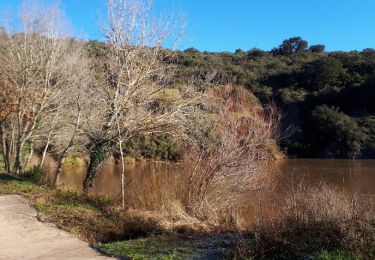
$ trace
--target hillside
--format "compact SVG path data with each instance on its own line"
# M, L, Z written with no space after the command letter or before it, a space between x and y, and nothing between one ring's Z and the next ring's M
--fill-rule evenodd
M231 84L235 86L242 86L254 93L263 104L276 103L282 114L283 137L280 141L280 146L291 157L352 158L375 158L375 49L366 49L362 51L340 52L326 52L324 45L313 45L308 48L308 43L299 37L295 37L284 41L280 46L268 51L253 49L246 51L238 49L234 53L226 52L221 53L201 52L193 48L189 48L184 51L177 51L175 55L164 62L177 64L177 75L173 80L175 85L184 85L193 79L197 84L209 81L213 85L220 85ZM105 45L96 41L91 41L88 45L90 52L93 56L100 56L105 54Z
M264 103L275 102L283 114L283 121L284 137L280 142L281 147L292 157L355 158L375 158L375 49L366 49L360 52L356 51L346 52L324 52L325 45L315 45L308 47L308 43L299 37L295 37L284 41L281 45L270 51L264 51L257 49L252 49L248 51L238 50L234 53L217 53L201 52L191 48L177 53L174 61L179 65L178 77L175 82L183 84L193 75L198 80L208 80L213 83L222 84L228 83L244 86L251 91Z

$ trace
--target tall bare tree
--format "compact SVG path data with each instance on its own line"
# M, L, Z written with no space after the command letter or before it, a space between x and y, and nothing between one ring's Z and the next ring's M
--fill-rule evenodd
M36 4L35 1L23 2L21 9L19 25L13 28L4 25L0 39L0 72L1 82L7 85L15 101L13 111L7 115L3 132L3 150L8 164L14 160L12 164L13 171L20 175L23 171L25 153L29 152L26 144L32 144L36 130L43 126L46 117L51 113L56 113L56 101L68 92L77 82L82 54L77 46L69 37L68 25L61 10L55 5L45 6Z
M93 185L96 176L103 162L114 149L118 146L122 157L122 144L137 134L153 134L162 132L174 136L182 136L189 116L194 109L194 101L198 98L190 89L172 89L168 82L175 72L175 66L164 61L173 54L172 49L165 49L166 42L170 43L174 40L176 24L173 20L163 20L152 16L152 7L150 3L139 0L107 0L107 18L106 23L102 28L103 34L106 40L107 52L95 67L96 84L86 91L92 95L91 104L85 104L92 108L85 121L85 130L91 142L90 159L87 175L84 182L85 191ZM173 98L166 101L162 98L171 91L178 94Z

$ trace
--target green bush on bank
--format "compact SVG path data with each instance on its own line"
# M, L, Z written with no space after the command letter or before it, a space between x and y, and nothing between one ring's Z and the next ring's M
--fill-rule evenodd
M169 137L164 135L152 136L148 136L138 135L128 141L124 146L125 147L124 152L126 154L135 157L142 157L150 159L163 160L178 161L182 156L182 152L177 144L172 141Z

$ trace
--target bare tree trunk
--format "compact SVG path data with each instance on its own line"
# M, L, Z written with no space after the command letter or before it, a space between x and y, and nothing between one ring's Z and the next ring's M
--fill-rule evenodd
M50 139L51 132L50 132L47 139L47 142L45 146L43 151L41 160L39 164L39 167L42 167L47 153L49 147Z
M54 180L53 185L53 187L57 187L58 186L62 171L63 166L67 153L68 152L64 153L63 153L60 158L58 164L56 171Z
M78 105L78 113L76 122L75 126L74 131L68 144L64 150L63 151L60 157L55 175L55 176L53 184L54 187L57 187L58 184L61 176L62 169L64 162L69 150L73 145L75 136L76 136L80 123L81 113L80 105Z
M22 165L22 145L20 140L17 140L16 148L15 159L15 164L14 166L15 170L15 174L20 176L23 170Z
M121 159L121 165L122 163L121 172L121 189L122 207L124 211L125 209L125 173L124 156L122 146L121 131L119 122L117 116L116 117L116 121L118 133L118 137L119 147Z
M31 160L31 158L33 155L34 150L33 149L34 143L31 143L30 152L28 156L25 161L23 168L26 169L27 169L29 161Z
M45 147L43 151L42 157L40 163L39 162L39 167L42 167L49 147L51 137L55 123L60 111L60 108L61 102L57 105L59 106L55 115L51 123L51 128L48 133L47 140Z
M7 145L6 134L4 124L2 121L1 126L1 134L2 148L4 163L5 170L9 175L9 168L10 170L9 161L9 154Z
M14 139L15 133L15 128L13 127L12 129L11 138L9 142L8 152L9 166L8 164L10 173L14 168L15 160L14 151L16 150L15 147L15 143Z
M99 142L94 144L94 148L93 146L91 153L90 151L90 160L86 176L83 183L83 187L85 192L89 192L90 188L92 187L97 176L104 162L108 157L113 147L113 143L108 141L101 141Z
M122 167L121 170L121 189L122 205L123 211L125 208L125 165L123 152L122 147L122 142L123 141L119 140L119 145L121 160Z

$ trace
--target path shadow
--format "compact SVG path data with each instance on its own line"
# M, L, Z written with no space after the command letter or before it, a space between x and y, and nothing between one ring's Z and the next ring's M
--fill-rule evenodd
M20 179L14 176L7 174L0 173L0 181L7 181L16 180L20 180Z

